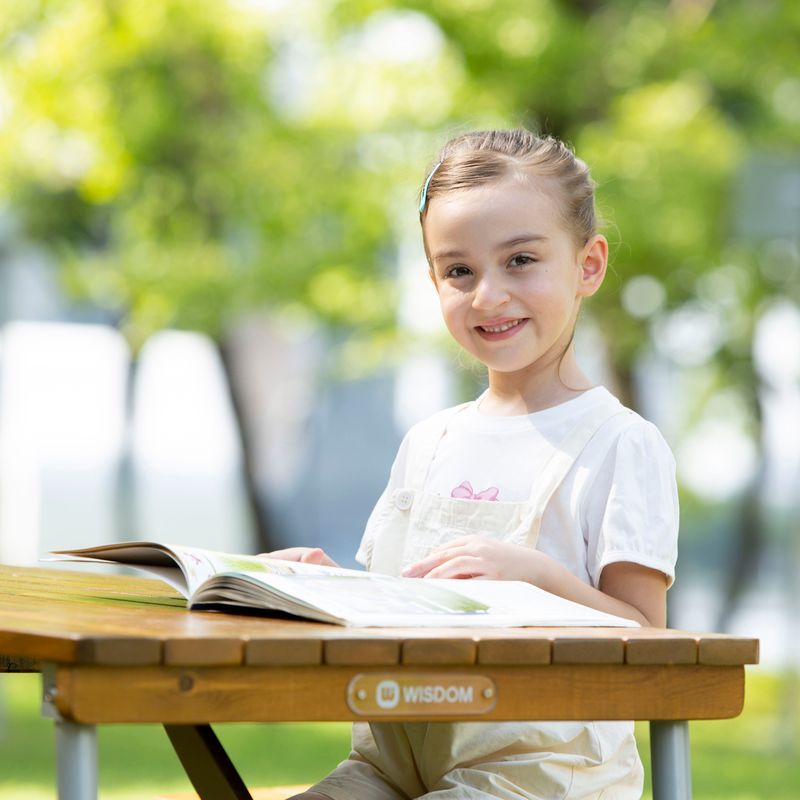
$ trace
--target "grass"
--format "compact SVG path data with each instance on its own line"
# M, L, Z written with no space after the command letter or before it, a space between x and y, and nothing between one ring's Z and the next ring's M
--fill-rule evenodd
M312 782L324 776L349 752L350 726L345 723L285 723L281 724L236 724L215 726L215 730L248 785L263 786ZM0 797L16 800L55 800L55 768L53 724L39 716L39 677L35 675L0 675L0 694L4 699L0 720ZM157 725L106 725L98 727L100 797L104 800L148 800L161 792L189 791L191 787L162 727Z
M800 722L797 715L786 712L793 702L786 688L791 684L777 676L751 669L748 675L745 712L735 720L691 723L694 800L797 800L800 796ZM327 773L349 750L349 725L340 723L308 724L222 725L214 728L249 786L261 786L312 782ZM52 800L55 796L53 725L39 716L39 678L34 675L1 675L0 694L4 699L0 712L0 797L16 800ZM191 789L160 725L120 725L99 727L100 800L147 800L161 792ZM649 775L649 748L646 723L639 723L636 728L642 756Z

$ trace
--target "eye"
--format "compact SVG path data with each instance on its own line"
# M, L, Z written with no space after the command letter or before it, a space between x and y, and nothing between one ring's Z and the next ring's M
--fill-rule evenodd
M507 266L514 268L521 268L538 261L534 256L528 254L517 254L510 259Z
M471 274L471 270L467 267L463 265L456 265L449 268L445 271L444 277L449 278L458 278L466 276Z

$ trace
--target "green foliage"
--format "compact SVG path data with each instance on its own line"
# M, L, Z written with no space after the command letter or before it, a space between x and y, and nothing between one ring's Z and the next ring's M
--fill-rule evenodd
M167 324L197 327L218 335L230 317L245 309L298 301L326 320L366 330L384 329L393 320L392 290L386 276L398 230L413 224L415 191L438 143L449 134L469 127L526 124L567 139L592 166L614 253L614 273L601 301L590 304L621 370L628 371L670 312L692 302L719 320L724 331L713 354L720 369L745 385L753 376L745 351L762 302L788 289L754 246L737 237L742 210L734 191L748 155L759 148L788 153L800 145L797 39L800 13L792 1L564 3L553 0L330 0L326 3L264 4L217 0L201 4L178 0L142 5L134 0L53 0L16 7L0 24L1 96L11 98L0 132L0 191L27 236L57 252L70 288L119 313L134 345ZM631 280L648 275L652 303L638 303ZM712 291L735 273L738 284L723 293ZM785 257L797 263L796 246Z
M153 331L172 324L219 333L226 320L240 309L299 298L328 318L340 318L353 295L384 299L380 254L388 240L387 212L373 172L358 158L358 140L347 131L291 123L277 115L269 86L269 69L274 57L268 21L224 0L200 4L179 0L143 5L133 0L67 0L40 6L39 12L10 21L3 40L4 89L13 101L0 144L0 188L27 238L49 245L60 257L69 287L103 306L119 309L132 344L138 345ZM375 325L387 320L389 303L360 304L352 321ZM357 288L332 293L319 290L326 275L338 276Z

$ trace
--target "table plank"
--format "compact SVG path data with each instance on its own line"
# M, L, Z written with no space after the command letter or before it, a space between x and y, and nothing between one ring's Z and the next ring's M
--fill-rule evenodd
M524 637L524 635L512 636L509 631L496 637L482 637L478 644L478 648L476 662L481 665L542 665L551 663L552 657L552 642L550 638L541 637L537 638Z
M698 640L693 636L670 634L661 636L649 636L631 637L626 640L625 656L626 664L696 664L698 659Z
M365 636L356 637L352 635L348 638L333 638L324 642L324 663L332 665L395 665L400 662L402 643L400 639L385 637L377 638Z
M211 666L234 665L243 663L245 643L240 637L236 639L219 637L196 637L188 636L184 638L172 638L165 641L163 647L163 661L164 665L187 666Z
M471 634L466 634L462 631L459 637L446 637L437 632L417 638L409 638L403 641L401 651L401 663L405 665L470 665L475 663L477 658L477 643Z
M265 637L261 636L248 640L245 646L245 664L249 666L287 666L314 665L322 663L323 651L323 643L322 638L294 637L276 632L275 636Z
M161 722L171 724L240 721L330 721L363 719L346 704L347 687L357 674L374 673L396 677L398 668L321 666L299 667L204 668L122 667L111 670L90 666L66 666L58 669L56 703L64 717L86 723L125 722ZM445 683L448 676L479 675L494 682L498 702L490 712L476 716L437 715L437 719L517 720L522 719L724 719L740 714L744 696L744 667L688 665L673 666L560 664L525 667L454 666L421 668L427 677L435 670ZM425 717L402 717L410 721Z
M757 664L759 660L759 640L745 637L732 637L716 634L701 634L699 638L699 650L698 663L718 666L740 664Z
M130 601L155 602L162 604L170 603L185 606L185 601L169 585L158 579L110 573L92 572L83 570L27 567L0 565L0 585L4 590L13 588L15 594L61 597L65 594L70 593Z
M570 635L560 635L554 638L552 648L552 664L620 664L624 663L625 645L625 637L619 633L612 637L599 638L594 636L576 634Z

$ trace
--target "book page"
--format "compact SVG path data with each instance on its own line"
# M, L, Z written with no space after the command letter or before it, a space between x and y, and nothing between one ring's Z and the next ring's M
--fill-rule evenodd
M604 613L561 598L524 582L401 578L355 571L348 575L239 573L219 576L198 592L197 599L202 603L221 600L227 603L266 609L274 608L312 617L308 610L315 610L314 618L326 618L343 624L386 627L397 626L594 626L639 627L634 621Z
M253 555L233 554L181 545L141 541L133 541L72 550L53 551L51 560L114 564L129 566L161 579L188 599L199 586L217 574L242 572L289 575L299 574L360 575L362 571L289 561L263 558Z
M170 549L179 557L184 567L190 597L200 585L213 576L223 574L278 575L299 577L303 575L352 576L364 576L365 572L313 564L248 555L239 555L182 546L170 545Z
M489 606L453 590L447 586L436 585L431 581L417 581L410 588L406 583L406 579L372 576L364 572L362 576L296 575L279 584L294 596L344 617L356 615L370 615L380 618L393 615L468 614L487 614Z

